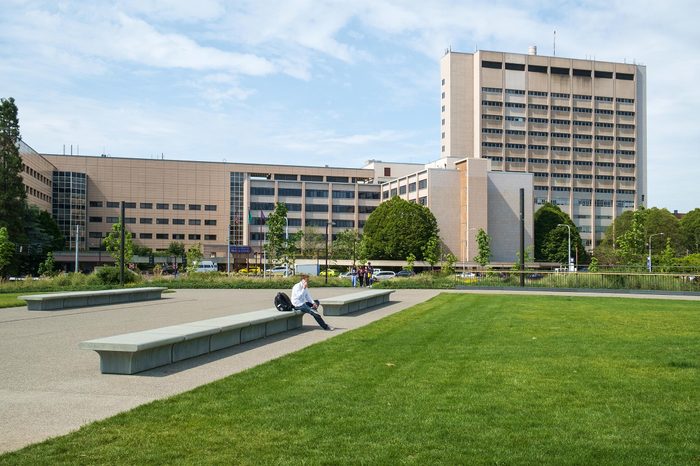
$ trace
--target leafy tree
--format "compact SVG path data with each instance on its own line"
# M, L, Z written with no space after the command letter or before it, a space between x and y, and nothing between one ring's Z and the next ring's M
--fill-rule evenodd
M359 254L360 245L362 237L356 230L345 230L336 234L336 238L333 242L332 251L332 257L335 259L352 259L354 265Z
M14 243L10 241L7 227L2 226L0 229L0 277L6 277L8 274L8 268L12 261L13 256L15 248Z
M438 237L439 231L435 217L428 208L417 203L409 202L398 197L394 197L388 201L380 204L370 215L365 224L363 236L363 242L367 256L372 258L402 260L412 253L419 259L425 259L423 246L434 238L439 243Z
M303 231L302 242L303 245L302 250L302 254L307 257L313 257L317 258L321 256L323 250L325 252L325 235L312 228L309 228Z
M598 272L599 267L599 263L597 258L594 256L593 256L590 261L589 266L589 272Z
M405 269L411 271L413 271L414 266L416 258L414 254L410 253L406 258L406 264Z
M38 274L41 276L54 276L56 273L55 264L55 260L52 251L48 251L45 261L40 264L38 270Z
M286 240L285 236L286 220L288 211L286 204L277 202L274 211L268 216L265 222L268 229L266 236L265 248L268 259L275 263L285 256L287 252Z
M576 258L575 252L578 251L578 262L587 262L588 258L586 251L577 228L569 216L557 206L551 203L546 203L534 214L534 229L535 233L534 252L535 260L550 262L568 263L569 232L567 228L557 226L561 224L569 225L571 229L571 252L572 258Z
M0 227L7 227L9 237L16 238L21 238L24 231L22 222L26 204L26 195L21 175L22 167L22 162L19 152L19 144L20 138L19 123L17 115L18 111L13 98L6 99L2 98L0 102Z
M476 239L478 247L478 254L472 259L476 262L483 267L484 267L490 263L491 251L490 242L491 238L481 227L477 233Z
M646 214L643 208L633 212L631 222L628 229L623 233L617 237L618 254L624 264L628 264L641 263L641 258L645 252L646 240L644 230L644 223Z
M435 265L439 262L441 254L441 250L440 241L437 235L433 235L435 236L430 237L423 247L421 252L424 260L429 263L432 269L434 269Z
M121 255L120 250L122 223L116 223L112 225L112 231L104 238L103 243L107 251L114 259L116 268L121 269ZM131 234L128 230L125 230L124 258L125 263L129 263L133 256L133 242Z
M145 246L137 244L134 244L133 249L133 254L137 256L150 256L153 252L152 248Z
M443 270L444 274L449 275L451 275L455 273L455 264L457 260L457 257L453 254L452 253L448 253L445 258L445 262Z
M203 255L202 248L200 243L195 243L189 247L186 253L187 263L187 272L193 272L197 269L199 264L203 260Z
M672 271L672 267L674 263L675 254L674 249L672 246L672 239L667 237L665 247L663 251L658 258L658 262L661 267L661 272L668 272Z
M527 246L524 251L524 260L525 266L527 269L527 264L533 260L533 246ZM520 265L520 254L519 250L516 254L515 261L512 267L512 270L521 270Z
M178 258L185 256L185 247L184 243L176 241L171 242L166 250L167 255L174 258L174 263L177 263Z
M686 254L700 253L700 208L696 208L685 215L679 222L680 231L682 244L682 248Z
M637 252L634 261L629 255L629 247L623 251L616 250L618 258L622 263L633 263L646 255L643 247L648 247L648 238L653 234L664 233L665 238L670 238L672 246L676 254L685 253L684 236L678 219L666 209L661 209L654 207L647 209L643 207L635 211L627 211L617 217L613 223L606 231L601 246L620 248L620 239L624 237L622 244L631 247L630 239L635 238L633 242ZM630 232L634 227L634 232Z
M671 212L664 208L660 209L655 207L645 209L644 227L644 231L648 244L648 239L651 234L660 233L664 233L664 237L669 240L674 253L674 255L684 253L685 249L683 245L683 241L680 229L679 221Z

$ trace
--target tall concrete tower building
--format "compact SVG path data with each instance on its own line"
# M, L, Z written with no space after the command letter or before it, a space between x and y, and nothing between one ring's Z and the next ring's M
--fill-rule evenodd
M560 206L575 222L587 247L592 249L601 239L603 233L616 217L625 211L646 205L647 193L646 104L646 67L641 65L541 56L531 46L529 55L484 51L472 53L447 52L441 61L441 157L454 161L466 158L489 159L493 171L528 172L534 175L534 209L548 201Z

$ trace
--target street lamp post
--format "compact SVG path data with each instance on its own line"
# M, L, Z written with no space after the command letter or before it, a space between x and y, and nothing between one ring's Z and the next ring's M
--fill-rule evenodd
M663 232L659 233L655 233L649 236L648 247L648 253L647 264L649 273L653 272L652 271L652 238L655 236L664 236Z
M326 232L325 264L325 284L329 283L328 282L328 255L329 233L329 226L335 226L334 222L330 221L332 222L326 222Z
M289 275L289 263L288 265L289 259L288 255L289 246L288 242L289 238L288 239L289 220L287 216L285 216L285 277Z
M559 224L556 226L563 226L567 227L568 231L568 256L567 271L571 272L572 266L571 261L572 263L571 252L571 230L570 225L566 224Z

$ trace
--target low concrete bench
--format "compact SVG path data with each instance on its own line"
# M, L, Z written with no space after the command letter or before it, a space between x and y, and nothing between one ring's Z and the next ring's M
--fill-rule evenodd
M96 351L100 357L100 369L102 373L123 374L132 374L179 361L301 327L303 314L299 311L287 312L280 312L275 309L269 309L215 318L184 324L102 338L81 342L79 348Z
M323 314L327 316L337 316L346 314L377 306L389 301L390 295L395 290L387 289L371 289L322 300Z
M63 292L22 296L18 298L27 302L28 310L58 310L79 307L103 305L161 299L162 292L168 288L163 287L147 287L143 288L131 288L91 291Z

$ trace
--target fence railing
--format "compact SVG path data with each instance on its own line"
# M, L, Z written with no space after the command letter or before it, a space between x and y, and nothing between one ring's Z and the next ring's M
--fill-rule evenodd
M472 277L455 277L458 285L477 286L510 287L565 288L640 290L684 291L700 292L700 274L672 274L585 272L565 272L561 273L533 271L500 271L477 273Z

